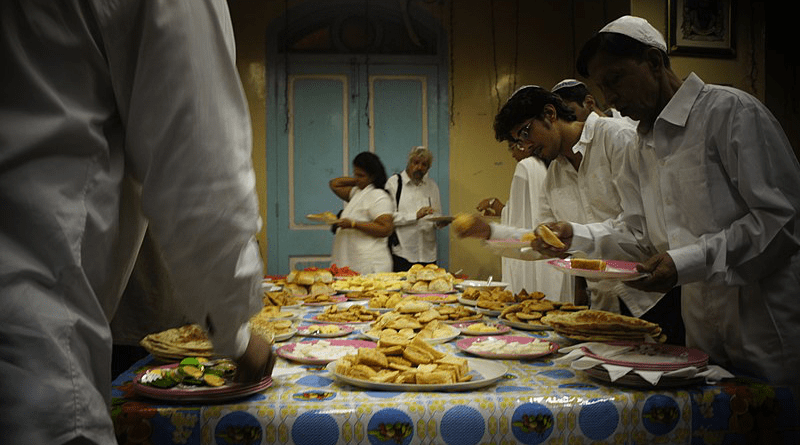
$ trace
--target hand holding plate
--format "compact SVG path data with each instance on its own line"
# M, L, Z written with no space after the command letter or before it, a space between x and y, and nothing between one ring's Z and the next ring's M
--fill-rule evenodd
M648 274L649 275L638 280L624 282L637 289L644 291L650 291L667 292L677 285L677 270L673 260L667 253L662 253L652 257L643 263L637 265L637 271Z
M548 228L564 245L564 247L558 248L545 241L544 237L539 234L537 229L537 237L531 243L531 247L546 256L550 257L565 258L571 245L573 233L571 223L563 221L558 222L553 222L540 225Z

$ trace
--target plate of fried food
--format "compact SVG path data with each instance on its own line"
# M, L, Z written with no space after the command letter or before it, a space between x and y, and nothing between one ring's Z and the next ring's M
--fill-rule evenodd
M500 323L482 322L468 322L464 323L458 323L451 325L460 330L462 335L469 335L471 336L476 335L480 336L487 335L498 335L508 333L512 329L508 326Z
M306 218L312 221L319 222L325 224L332 224L338 221L339 219L336 214L330 211L324 211L324 212L308 214L307 213Z
M458 297L455 291L448 293L415 293L411 292L406 298L409 298L417 300L424 301L436 304L447 304L454 303L458 301Z
M481 388L497 382L508 372L509 366L500 362L478 359L468 359L444 353L422 340L417 338L396 343L380 340L377 348L360 348L356 354L347 355L327 365L327 370L337 381L366 389L397 391L462 391Z
M347 301L346 297L342 295L319 294L317 295L311 295L303 298L302 303L305 306L327 306L340 303Z
M497 359L530 359L545 356L553 353L557 351L559 347L557 344L546 340L523 336L479 336L463 339L456 342L456 347L460 350L464 352L486 358Z
M323 338L333 338L348 335L355 330L351 327L346 325L332 324L313 324L309 325L304 325L297 328L297 335L310 337Z
M261 317L258 314L250 319L250 327L252 332L260 335L266 338L273 338L275 342L285 341L291 338L297 331L292 320L284 319L269 319Z
M360 348L375 348L377 345L373 342L361 340L332 340L320 339L287 344L276 349L277 355L291 361L306 364L312 364L317 365L329 363L349 354L356 354Z
M287 309L298 308L302 305L302 301L301 297L293 295L287 291L281 290L276 291L263 292L262 299L264 306L275 306Z
M563 337L577 342L592 341L602 342L615 341L631 341L638 342L651 341L662 342L666 341L666 336L659 325L639 318L598 310L587 309L573 312L549 314L541 319L542 323L552 326L555 332Z
M311 317L314 322L330 323L335 324L367 324L375 321L380 314L379 312L370 310L359 304L354 304L342 309L336 305L327 306L323 312Z
M394 312L390 312L382 315L369 329L362 332L363 335L371 340L377 341L388 337L401 338L407 341L416 338L423 340L431 344L438 344L445 343L455 338L460 334L460 330L438 320L432 320L422 323L411 317L406 314L399 314Z
M637 280L648 275L637 271L635 262L612 260L591 259L581 258L569 258L567 259L554 259L547 261L547 263L567 274L586 278L592 280L611 279L623 281Z
M211 360L200 357L187 357L179 362L147 369L138 374L132 382L133 390L139 395L154 399L173 402L194 403L210 402L214 403L236 399L257 393L271 386L272 381L271 377L265 377L258 382L247 384L238 383L233 381L236 370L236 364L230 359Z

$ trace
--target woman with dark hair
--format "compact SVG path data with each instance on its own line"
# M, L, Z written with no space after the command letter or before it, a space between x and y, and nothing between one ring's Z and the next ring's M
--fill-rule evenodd
M338 197L347 202L339 220L334 225L336 231L332 253L332 262L341 267L345 266L362 274L392 271L392 260L387 240L394 230L393 217L395 210L395 203L384 188L387 178L384 166L376 154L369 152L361 152L353 159L353 176L332 179L329 184L331 189Z

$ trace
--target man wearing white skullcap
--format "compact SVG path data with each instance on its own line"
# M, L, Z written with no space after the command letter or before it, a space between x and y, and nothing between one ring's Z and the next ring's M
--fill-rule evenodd
M559 96L565 103L569 107L574 111L578 121L585 122L590 113L594 112L601 116L607 116L599 106L596 100L584 83L575 79L564 79L556 84L550 91Z
M800 166L784 133L774 116L754 97L733 88L705 84L693 72L683 81L671 70L662 35L643 19L627 16L609 24L583 46L577 61L578 71L598 85L609 104L639 122L636 149L628 151L620 184L623 212L617 220L585 225L562 222L551 225L567 245L566 251L582 250L591 257L611 258L634 251L658 251L638 268L650 276L628 284L639 289L665 291L680 285L687 345L703 349L716 364L775 383L797 386L800 353ZM537 243L536 248L553 255L565 254Z

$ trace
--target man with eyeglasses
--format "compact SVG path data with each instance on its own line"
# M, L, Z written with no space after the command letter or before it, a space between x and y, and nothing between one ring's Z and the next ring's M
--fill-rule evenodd
M617 220L596 224L576 224L570 218L548 226L567 244L560 252L534 242L534 248L556 257L578 249L593 255L627 254L632 251L652 252L637 269L650 275L627 283L641 290L666 291L680 284L687 345L704 350L712 361L738 373L760 377L772 383L792 385L800 395L797 381L800 365L800 165L778 121L761 102L750 95L734 88L705 84L694 72L682 79L671 68L664 37L644 19L627 15L608 24L582 47L578 60L578 71L598 84L606 99L623 114L639 120L637 144L627 152L620 177L624 211Z
M578 121L574 112L556 95L538 86L531 86L517 92L502 108L495 118L494 130L497 140L511 142L528 148L534 155L550 163L543 186L536 223L559 221L601 222L616 217L622 210L617 182L625 152L633 148L635 141L635 128L617 119L603 118L592 112L583 123ZM666 295L662 292L642 292L623 285L620 281L603 280L588 283L589 303L592 308L631 315L658 323L671 344L683 344L683 328L680 316L678 289ZM489 238L519 238L527 230L479 220L469 232L459 235ZM642 255L623 258L638 261L646 258Z

